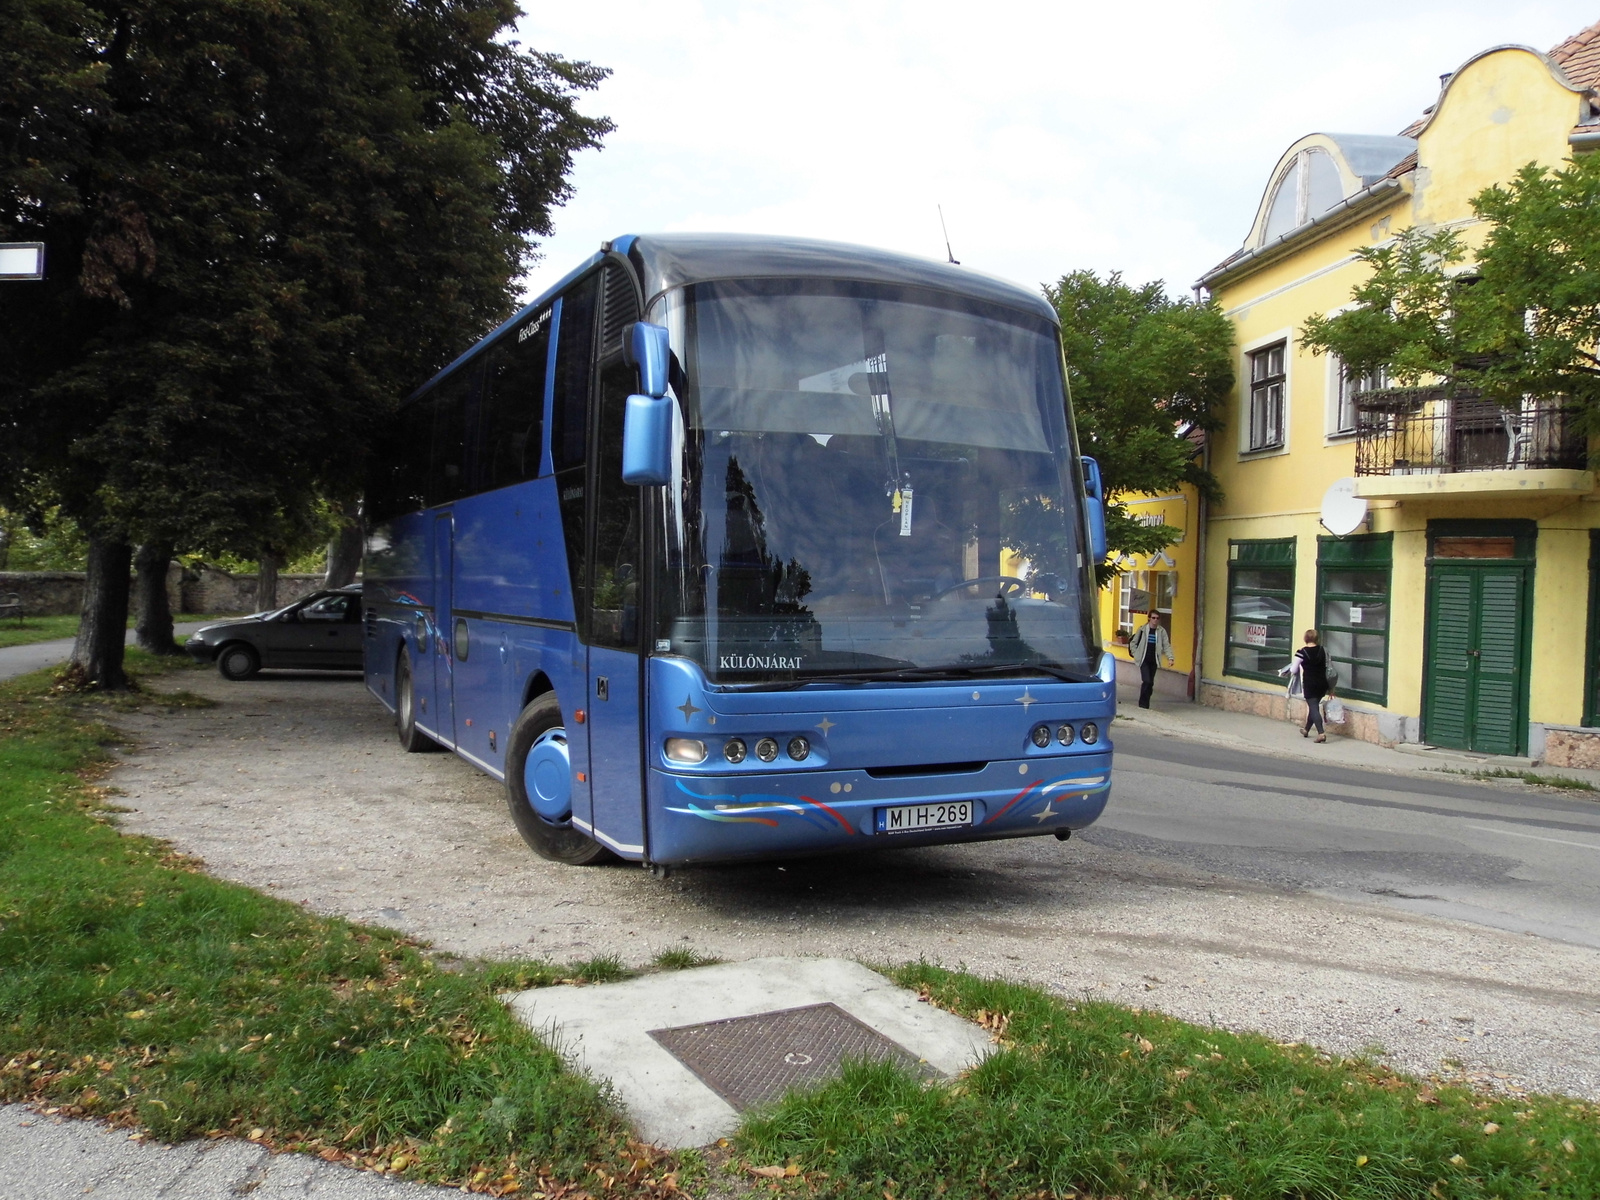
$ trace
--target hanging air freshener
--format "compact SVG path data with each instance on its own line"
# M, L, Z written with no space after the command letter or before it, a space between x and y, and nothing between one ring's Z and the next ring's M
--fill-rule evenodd
M907 487L897 493L901 520L899 534L904 537L910 536L912 523L913 488Z

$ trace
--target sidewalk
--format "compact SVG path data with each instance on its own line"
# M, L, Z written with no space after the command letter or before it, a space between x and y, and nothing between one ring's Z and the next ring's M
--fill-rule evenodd
M66 638L0 648L0 681L65 662L71 655L74 639ZM174 625L174 635L182 637L197 630L204 622L185 622ZM126 644L134 645L135 633L129 629L125 639Z
M1321 761L1355 769L1438 776L1442 772L1474 772L1504 769L1582 780L1600 788L1600 771L1562 767L1530 766L1529 760L1486 755L1407 744L1390 748L1329 731L1327 743L1319 743L1301 737L1298 724L1155 696L1150 710L1137 707L1137 688L1121 687L1113 737L1123 728L1162 734L1194 741L1283 757Z

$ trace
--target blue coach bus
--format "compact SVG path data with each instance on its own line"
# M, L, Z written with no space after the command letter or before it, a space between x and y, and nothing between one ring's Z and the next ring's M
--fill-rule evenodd
M367 688L392 711L405 750L444 746L505 784L512 819L536 853L572 865L616 855L663 871L677 864L1048 834L1064 837L1099 816L1110 793L1114 663L1099 645L1094 564L1105 552L1098 469L1076 453L1055 313L1038 294L950 265L825 242L729 235L619 237L442 371L407 401L369 485L364 644Z

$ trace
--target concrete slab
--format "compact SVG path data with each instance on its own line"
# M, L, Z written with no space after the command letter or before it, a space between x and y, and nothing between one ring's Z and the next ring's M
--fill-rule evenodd
M730 1134L740 1121L734 1109L649 1035L652 1031L831 1002L940 1072L951 1076L977 1063L993 1048L987 1033L975 1025L937 1008L858 963L843 959L764 958L649 976L613 984L535 989L507 998L516 1016L553 1043L575 1066L611 1083L641 1138L669 1149L703 1145Z

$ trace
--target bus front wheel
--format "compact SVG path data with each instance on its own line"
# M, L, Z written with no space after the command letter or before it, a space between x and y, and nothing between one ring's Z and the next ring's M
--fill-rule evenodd
M416 698L414 681L408 652L402 647L397 659L396 674L396 731L401 746L407 753L418 753L432 748L437 744L419 729L416 723Z
M547 693L531 702L520 714L507 741L506 785L509 810L522 838L540 857L570 865L589 865L612 857L604 847L571 825L571 771L562 716L554 693Z

